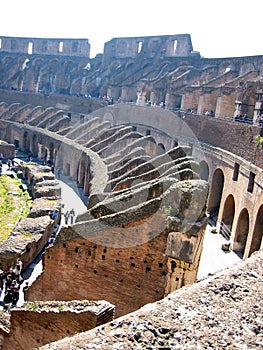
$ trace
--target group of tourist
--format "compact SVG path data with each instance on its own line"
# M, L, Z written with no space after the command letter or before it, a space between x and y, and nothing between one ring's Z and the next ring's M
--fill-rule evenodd
M69 223L69 219L70 221L71 226L74 223L75 211L73 207L69 212L68 210L64 213L65 225L68 225Z
M248 115L246 113L243 115L239 113L240 114L235 115L234 117L234 121L246 123L251 124L253 124L253 120L251 119L249 119ZM255 122L254 120L254 125L261 127L263 124L263 114L258 114L256 117Z
M6 271L1 271L0 276L0 295L1 299L0 304L4 309L9 310L17 305L19 299L20 293L20 288L23 281L22 272L23 268L23 264L20 258L17 258L15 264ZM26 294L30 284L26 281L23 290L24 296L24 300L26 300Z

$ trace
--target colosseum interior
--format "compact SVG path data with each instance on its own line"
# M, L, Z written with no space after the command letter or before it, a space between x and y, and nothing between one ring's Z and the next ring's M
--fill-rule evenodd
M21 167L20 179L33 198L30 214L14 227L8 239L0 243L0 269L7 270L19 256L26 269L42 252L64 214L60 183L61 178L70 180L85 205L85 211L78 215L73 224L61 224L55 241L45 249L45 268L29 287L27 301L21 306L2 313L0 331L3 350L57 349L263 349L262 263L263 197L262 193L263 179L263 56L254 56L206 59L193 49L190 34L164 36L115 38L104 44L104 53L91 59L88 39L47 39L0 37L0 151L6 161L21 152L32 155L34 163ZM228 248L242 258L235 266L198 281L197 277L206 228L209 223L229 242ZM51 219L49 213L58 209L59 219Z

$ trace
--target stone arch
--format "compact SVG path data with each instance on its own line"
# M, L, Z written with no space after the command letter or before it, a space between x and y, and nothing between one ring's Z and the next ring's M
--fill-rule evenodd
M202 160L200 163L200 177L203 181L204 180L208 181L209 175L209 167L206 161Z
M257 215L253 232L250 248L249 252L249 256L254 252L260 249L262 244L263 226L263 204L262 204L259 209Z
M234 198L232 194L230 194L226 199L224 205L221 223L220 224L220 232L225 238L230 239L231 235L232 226L235 213L235 203Z
M246 113L249 119L252 120L253 120L254 113L255 107L257 101L256 97L257 97L256 91L257 93L257 88L254 84L254 86L248 86L245 84L242 98L241 113L243 115Z
M31 147L31 151L33 155L33 156L37 156L38 154L38 143L36 134L33 134L32 139Z
M232 70L236 70L236 68L232 61L228 60L223 62L222 62L219 67L219 74L227 73L228 71Z
M249 230L249 216L247 208L243 208L240 213L238 219L237 226L234 239L233 246L233 251L239 253L243 256L245 249L248 234Z
M85 180L86 170L87 166L86 162L87 163L85 158L81 158L78 165L77 170L77 184L79 188L84 188Z
M254 65L255 64L250 63L246 63L242 65L240 69L240 73L238 74L242 75L249 72L257 70L256 69Z
M30 140L29 135L27 131L25 131L23 135L23 151L28 152L30 147Z
M49 149L49 161L52 163L50 164L54 164L54 146L53 142L50 142Z
M216 223L217 219L220 206L221 200L224 184L224 175L222 170L220 169L216 169L213 175L210 193L209 192L208 205L208 211L210 212L210 216Z
M166 152L165 145L164 147L163 143L159 143L157 146L157 154L160 155L165 153Z
M6 128L5 136L5 140L10 143L12 142L11 140L12 130L12 126L10 125L9 124ZM4 131L4 128L3 129Z

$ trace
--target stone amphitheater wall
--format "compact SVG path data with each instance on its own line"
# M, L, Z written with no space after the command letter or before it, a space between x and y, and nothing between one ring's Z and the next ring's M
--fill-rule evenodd
M89 58L90 52L90 45L88 39L70 39L60 38L48 39L44 38L16 37L12 37L0 36L1 45L0 46L0 51L12 53L26 54L30 55L35 54L47 55L70 56L82 57L81 56Z
M262 201L261 190L262 178L261 169L263 148L256 145L256 137L260 131L259 127L232 122L217 118L211 118L203 116L185 116L183 129L174 113L169 112L162 114L162 121L157 107L149 116L147 107L143 108L138 107L138 113L133 115L131 106L117 106L110 108L97 110L91 115L103 119L106 114L112 114L112 123L118 125L122 123L134 126L138 132L151 138L154 142L150 142L149 154L158 154L157 144L161 144L165 150L170 149L172 144L177 143L190 145L194 156L199 162L205 161L209 170L207 178L212 189L214 185L213 180L216 171L221 170L225 180L222 192L221 202L217 203L218 207L218 222L225 221L225 203L231 194L235 205L235 213L231 219L232 235L232 241L235 242L240 230L240 220L239 216L243 210L248 210L247 227L248 235L244 247L244 257L248 257L253 250L251 246L260 214ZM98 193L102 194L108 180L105 164L101 161L99 156L94 153L84 161L87 150L72 140L65 139L49 132L28 126L16 124L6 135L3 131L7 129L2 127L2 136L10 142L17 138L21 139L21 147L26 151L32 144L33 138L35 144L39 144L43 150L50 149L51 143L56 157L57 168L61 168L63 172L77 182L80 187L84 186L85 194L90 194L90 203L94 204L97 200ZM235 166L239 167L238 179L232 180ZM248 186L251 176L255 177L253 181L253 191L248 190ZM212 210L214 205L212 196L209 196L208 209ZM98 179L95 175L91 181L93 171L99 175ZM200 144L204 144L205 150L200 151ZM25 132L28 136L28 141L24 143ZM178 132L184 130L184 137ZM96 164L96 172L92 167ZM96 159L95 163L89 158ZM256 246L260 247L260 241ZM214 146L207 146L213 143Z

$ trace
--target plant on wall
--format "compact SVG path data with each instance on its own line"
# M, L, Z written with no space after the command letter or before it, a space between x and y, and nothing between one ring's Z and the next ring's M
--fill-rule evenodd
M257 135L256 140L256 146L258 147L262 145L263 143L263 136Z

